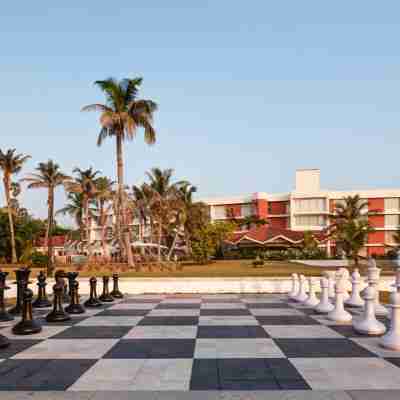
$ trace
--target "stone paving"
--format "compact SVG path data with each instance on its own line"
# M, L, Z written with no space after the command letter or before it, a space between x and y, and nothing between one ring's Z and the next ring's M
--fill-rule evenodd
M355 334L350 325L335 324L294 303L288 303L284 295L220 295L135 295L79 316L72 316L72 320L58 324L48 324L43 317L47 310L34 311L44 326L42 332L31 336L16 336L11 333L11 323L0 323L0 332L11 340L11 346L0 351L0 399L109 399L226 399L364 399L400 399L400 353L380 348L378 339Z

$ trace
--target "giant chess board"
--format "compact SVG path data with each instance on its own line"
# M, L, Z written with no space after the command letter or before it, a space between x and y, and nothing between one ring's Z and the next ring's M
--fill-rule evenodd
M131 296L98 309L92 309L64 323L48 324L43 317L49 310L35 310L35 314L43 325L42 333L30 336L15 336L10 332L15 321L0 324L0 332L10 339L11 345L0 351L0 391L38 391L45 390L68 391L129 391L300 390L400 389L400 352L389 351L379 347L378 338L361 336L355 333L350 325L338 325L295 303L288 302L285 295L221 295L143 295ZM354 314L359 313L354 309L348 309ZM388 325L385 318L380 319Z

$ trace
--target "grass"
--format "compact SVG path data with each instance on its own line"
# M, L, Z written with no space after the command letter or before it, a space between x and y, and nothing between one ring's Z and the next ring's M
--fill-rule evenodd
M251 260L224 260L211 263L207 265L189 264L184 264L182 270L174 271L161 270L157 269L152 271L144 270L138 272L132 271L118 271L121 277L151 278L162 277L226 277L287 277L294 273L301 273L307 276L319 276L323 271L336 269L334 267L330 268L314 266L308 266L301 264L282 261L267 262L264 266L253 267ZM113 271L109 268L101 268L100 266L98 270L84 270L80 271L80 276L84 277L108 275ZM382 275L393 275L394 271L392 265L386 262L377 261L378 267L382 268ZM67 271L72 271L76 270L76 266L63 266L62 268ZM360 274L366 275L366 265L360 265ZM31 278L35 277L40 270L36 268L32 268ZM10 277L14 278L13 269L3 269L10 272Z

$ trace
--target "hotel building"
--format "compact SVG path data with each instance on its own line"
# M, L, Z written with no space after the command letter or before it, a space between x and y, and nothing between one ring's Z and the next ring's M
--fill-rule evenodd
M294 243L301 241L299 234L305 231L311 231L321 234L316 236L322 237L321 233L330 225L330 216L334 211L335 207L344 197L358 194L363 200L368 202L368 210L374 210L373 214L368 217L371 225L375 230L369 235L365 250L365 255L382 255L395 246L393 234L400 226L400 189L392 189L384 190L380 189L352 191L339 191L321 190L320 185L320 171L315 169L296 170L295 188L293 192L281 194L272 194L261 192L241 196L218 198L205 198L201 200L210 206L210 218L214 221L222 221L234 218L236 221L251 216L259 217L268 221L268 226L261 229L250 229L246 226L242 226L235 236L235 242L246 241L262 244L272 243L277 240L287 240ZM328 254L332 254L335 244L331 241L321 240L320 246L326 248Z

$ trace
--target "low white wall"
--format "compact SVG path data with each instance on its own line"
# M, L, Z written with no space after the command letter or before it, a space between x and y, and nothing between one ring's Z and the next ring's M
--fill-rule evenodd
M335 268L340 267L346 267L350 266L348 260L344 260L340 259L341 260L289 260L294 263L298 263L311 266L327 267L327 268L331 267Z

